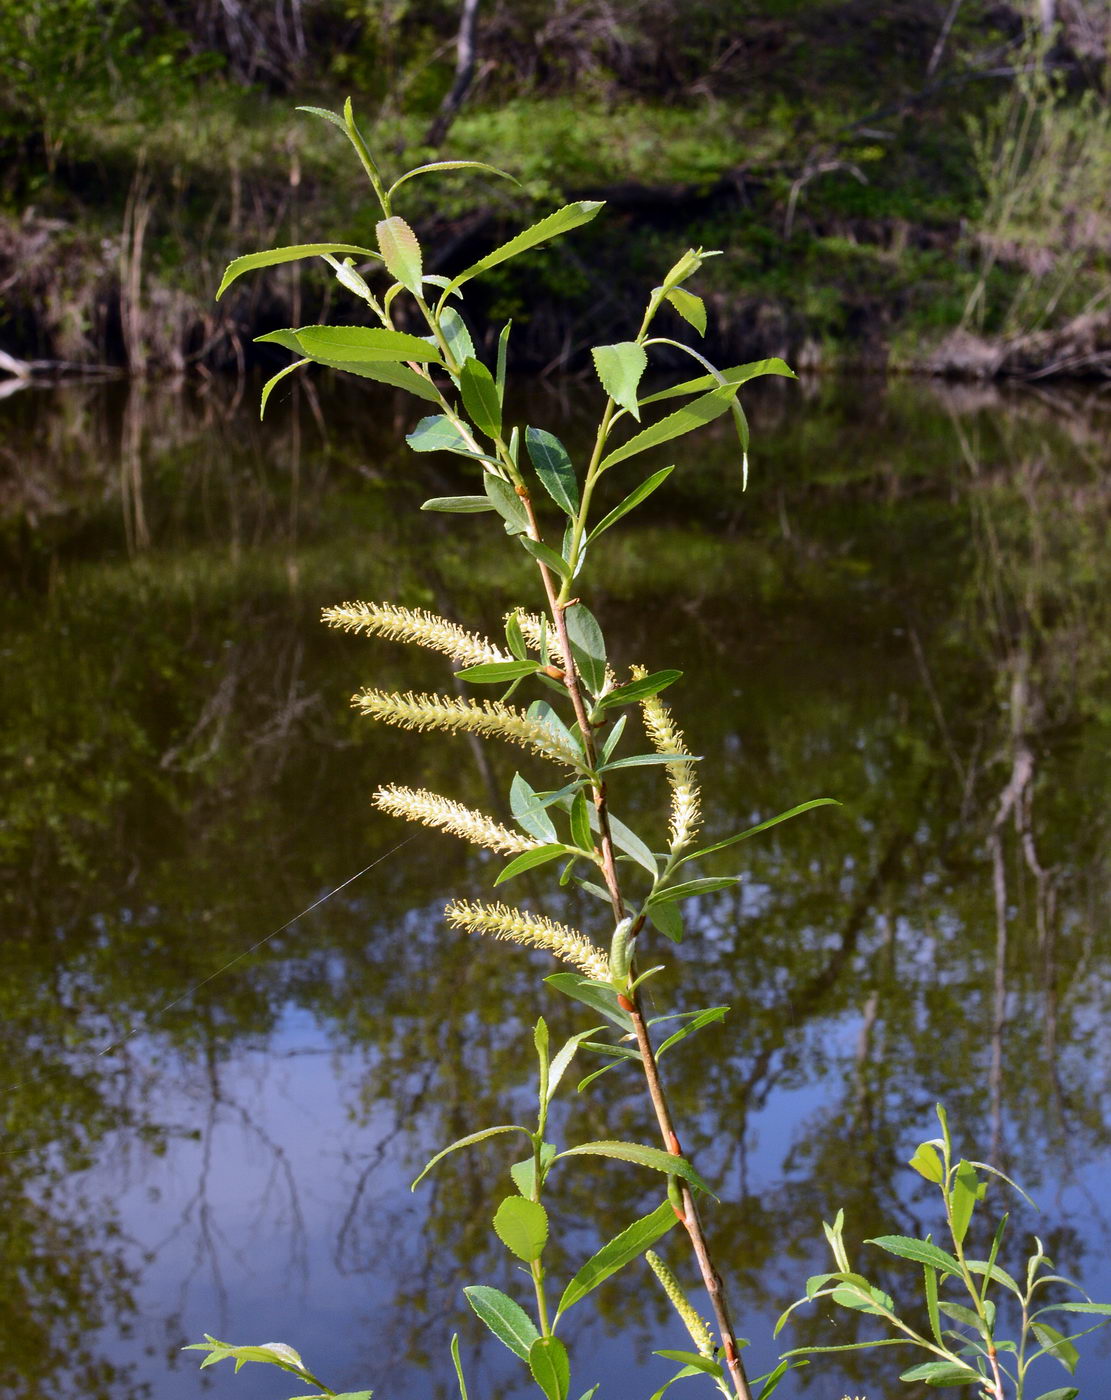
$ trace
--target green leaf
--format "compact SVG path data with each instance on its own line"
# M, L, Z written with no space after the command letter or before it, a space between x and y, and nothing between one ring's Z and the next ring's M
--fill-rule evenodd
M351 100L349 96L344 103L343 117L326 109L310 106L299 106L297 110L306 112L322 118L342 131L352 145L380 200L384 193L380 174L367 145L354 119Z
M1076 1400L1080 1393L1079 1389L1075 1387L1060 1387L1036 1397L1036 1400Z
M844 1219L844 1209L839 1209L832 1225L823 1221L823 1231L833 1253L839 1269L847 1274L851 1271L843 1239Z
M564 617L573 658L578 671L591 694L596 696L604 685L606 676L606 648L601 628L592 613L580 602L564 610Z
M609 819L610 833L613 841L619 850L639 864L655 879L659 873L659 867L650 849L632 830L611 813ZM596 816L592 812L592 826Z
M605 516L591 531L589 537L592 540L609 528L638 505L660 486L674 470L673 466L655 472L630 494L616 507Z
M1074 1373L1079 1360L1079 1354L1072 1340L1046 1323L1036 1321L1031 1324L1033 1330L1045 1353L1060 1362L1070 1375Z
M312 325L296 329L293 333L303 353L314 359L345 363L402 362L440 363L440 350L418 337L386 328L355 326Z
M707 328L707 315L705 305L702 298L680 287L675 287L668 290L665 294L667 301L673 306L680 316L696 329L700 335L704 336Z
M908 1338L886 1338L854 1343L826 1346L805 1346L785 1352L783 1356L788 1358L802 1355L838 1353L892 1346L903 1346L914 1345Z
M298 105L295 110L318 116L336 127L347 135L348 131L343 117L329 110L309 105Z
M459 1345L458 1334L454 1333L451 1340L450 1350L460 1392L460 1400L469 1400L461 1361Z
M460 390L466 412L479 430L492 439L499 438L502 425L501 406L497 388L493 377L485 365L475 358L469 356L463 363L459 378Z
M563 1342L555 1336L539 1337L532 1343L528 1356L528 1364L534 1379L548 1400L566 1400L569 1388L570 1368L567 1352Z
M419 1183L439 1161L454 1151L473 1145L495 1135L511 1132L522 1132L531 1141L531 1134L528 1129L518 1125L496 1125L466 1136L454 1142L437 1153L428 1161L418 1176L411 1184L410 1190L414 1190Z
M468 358L476 358L475 348L470 333L460 313L452 307L448 306L441 309L438 316L438 325L454 361L458 365L462 365Z
M940 1311L953 1320L971 1328L976 1332L986 1337L990 1337L990 1330L986 1322L982 1321L975 1311L965 1306L943 1300L939 1304Z
M528 1157L510 1166L510 1174L520 1194L524 1197L531 1199L536 1197L536 1162L534 1153L530 1153ZM557 1149L552 1143L543 1142L540 1147L541 1176L545 1175L555 1157Z
M603 772L625 768L661 765L675 763L691 763L701 761L697 756L684 753L651 753L630 756L615 760L601 766L598 771Z
M576 1273L565 1288L558 1305L556 1318L614 1274L653 1245L677 1223L677 1218L669 1201L665 1201L649 1214L633 1222L594 1254Z
M589 851L593 849L593 840L588 801L584 792L580 790L575 796L572 805L570 820L572 839L575 845L583 850Z
M551 497L566 515L573 517L578 509L579 499L578 482L568 453L558 438L545 430L528 427L525 433L526 448L537 475Z
M484 663L462 669L453 674L473 684L501 684L535 673L542 668L537 661L527 659L500 662Z
M699 1373L698 1369L694 1367L688 1366L681 1369L658 1389L653 1394L649 1400L661 1400L665 1394L676 1381Z
M398 360L370 360L362 359L352 360L315 353L308 357L318 365L402 388L425 400L438 403L439 399L435 386L426 378ZM303 346L298 338L299 332L293 329L281 329L254 338L257 343L270 343L279 344L299 355L305 354Z
M332 269L336 278L342 286L369 304L373 305L373 296L365 279L355 268L351 258L345 258L341 263L330 255L325 255L325 260Z
M200 1363L202 1369L226 1359L234 1360L236 1373L248 1362L273 1365L304 1380L312 1380L311 1376L304 1368L303 1362L297 1351L286 1343L275 1342L258 1345L233 1345L220 1342L205 1333L206 1342L187 1345L183 1350L197 1349L211 1353Z
M1102 1304L1087 1302L1055 1302L1041 1307L1034 1316L1040 1316L1045 1313L1052 1312L1064 1312L1082 1314L1096 1314L1106 1316L1111 1316L1111 1304Z
M603 762L608 761L618 744L627 724L627 716L622 715L615 723L604 743L601 753Z
M692 1017L688 1024L668 1037L656 1050L657 1059L671 1047L707 1025L720 1022L729 1012L731 1007L724 1005L702 1010Z
M450 513L479 513L492 511L494 507L487 496L456 496L432 498L422 503L420 509L424 511L436 511Z
M371 362L350 362L328 359L321 356L313 356L313 362L323 367L346 373L405 390L426 401L438 404L440 400L434 384L405 364L387 361Z
M555 842L558 838L556 827L545 809L548 804L538 796L529 783L519 773L514 776L510 789L510 809L516 821L528 834L544 842Z
M397 216L392 216L376 224L376 232L382 259L391 275L417 297L421 294L423 269L420 245L412 229L405 220Z
M453 278L448 290L453 290L483 272L588 222L594 218L605 202L598 201L580 201L561 208L520 233Z
M663 904L646 911L650 922L666 937L677 944L683 941L684 926L681 912L675 904Z
M547 863L569 853L570 848L560 843L541 846L520 854L501 870L494 882L495 887L521 873L527 870Z
M424 416L406 437L407 445L415 452L447 451L475 460L479 455L448 417L443 414Z
M874 1315L881 1315L885 1312L889 1313L893 1311L894 1305L892 1298L882 1290L861 1279L860 1283L843 1285L833 1289L830 1295L833 1301L843 1307Z
M907 1164L927 1180L935 1184L941 1184L944 1178L944 1169L940 1158L934 1146L930 1142L920 1144Z
M723 1373L720 1364L711 1358L705 1357L699 1353L680 1349L663 1349L652 1353L666 1359L681 1362L691 1370L704 1374L721 1377Z
M953 1257L935 1245L909 1237L890 1235L864 1241L876 1245L890 1254L922 1264L927 1264L944 1274L958 1278L962 1277L960 1266Z
M935 1341L941 1343L941 1333L939 1313L938 1280L938 1271L928 1265L923 1265L924 1287L926 1296L928 1316Z
M480 1319L501 1342L523 1360L528 1361L530 1347L540 1336L533 1322L519 1305L498 1289L487 1286L478 1285L464 1288L464 1292L470 1305Z
M962 1244L965 1239L975 1205L984 1196L985 1184L980 1182L976 1172L970 1163L962 1159L955 1172L951 1194L952 1226L953 1235L958 1244Z
M974 1369L955 1363L940 1361L923 1363L902 1373L898 1379L904 1381L923 1380L933 1386L957 1386L983 1383L984 1378Z
M554 973L545 978L545 982L556 990L600 1013L627 1033L632 1034L633 1025L630 1015L619 1006L616 994L611 987L590 981L575 973Z
M319 1392L311 1396L289 1397L289 1400L372 1400L373 1394L372 1390L364 1390L357 1392L351 1392L335 1393L331 1392L326 1396Z
M495 381L500 405L504 401L507 367L508 342L513 321L509 320L504 325L499 335L497 349ZM513 446L513 458L516 463L516 447Z
M268 400L273 390L280 381L294 371L311 362L308 358L302 358L291 363L267 380L261 392L259 420L263 419Z
M775 1369L764 1376L759 1377L754 1380L753 1385L763 1383L757 1400L770 1400L784 1375L792 1368L791 1363L787 1361L781 1361ZM800 1367L809 1363L801 1362Z
M698 271L702 265L703 259L702 249L696 250L692 248L687 250L673 265L665 277L662 285L658 290L666 294L670 290L684 281ZM706 256L714 255L707 252Z
M718 371L727 384L740 385L756 377L770 374L793 378L798 378L781 358L774 357ZM721 381L713 375L708 374L672 386L642 399L642 406L651 403L691 393L696 393L711 389Z
M519 1196L511 1196L503 1200L496 1211L493 1221L493 1228L501 1241L511 1253L527 1264L540 1258L547 1242L549 1230L547 1213L539 1202Z
M1000 1283L1019 1298L1023 1297L1022 1291L1013 1277L997 1264L990 1264L986 1261L966 1259L965 1263L970 1272L983 1276L989 1277L994 1281Z
M530 525L524 505L514 489L508 483L487 472L484 479L484 488L493 506L502 517L508 534L515 535L524 535Z
M970 1160L970 1166L995 1176L1006 1183L1021 1196L1035 1210L1039 1209L1030 1196L1017 1183L1004 1173L992 1165L974 1160Z
M683 857L682 861L694 860L748 839L757 834L812 809L829 805L841 806L836 799L821 798L809 801L792 808L731 837Z
M518 616L515 612L510 612L505 619L505 634L508 647L515 658L522 660L528 659L527 650L522 633Z
M577 1145L558 1154L561 1158L570 1156L595 1155L631 1162L668 1175L680 1176L691 1185L713 1197L713 1193L686 1158L655 1148L640 1144L621 1141L598 1141Z
M646 910L655 908L659 905L687 898L698 894L715 892L739 884L741 877L708 877L689 881L657 890L645 903Z
M640 413L637 398L637 388L647 366L647 355L643 346L636 342L623 342L616 344L592 348L592 355L597 374L607 395L639 421Z
M519 539L521 544L530 555L561 577L566 579L571 576L570 566L564 558L549 546L524 534L520 534Z
M314 256L342 254L356 255L378 259L380 253L360 246L337 243L315 243L276 248L240 256L230 262L225 271L216 295L216 300L220 299L228 287L240 276L249 271Z
M486 163L472 160L448 160L428 163L409 170L397 179L388 189L387 196L391 198L398 188L410 179L427 174L468 169L474 169L493 174L519 185L519 181L509 173Z
M652 673L640 679L632 681L615 688L604 695L594 705L595 713L600 714L616 707L637 702L656 695L679 679L683 673L677 670L667 669Z
M715 388L647 428L604 457L599 465L599 473L642 452L683 435L716 419L728 411L738 387L735 383Z
M550 1067L546 1093L545 1106L551 1102L555 1094L556 1090L580 1045L591 1036L603 1028L599 1026L572 1035L564 1044L553 1058Z

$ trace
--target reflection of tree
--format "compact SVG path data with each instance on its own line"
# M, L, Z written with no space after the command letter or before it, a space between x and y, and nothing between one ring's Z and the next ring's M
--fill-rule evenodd
M42 479L8 479L5 499L37 502L38 530L4 529L1 558L18 591L0 603L9 655L1 756L9 805L0 832L7 969L0 1034L13 1079L32 1081L10 1110L33 1147L22 1171L59 1174L50 1194L3 1186L9 1255L46 1240L37 1280L11 1303L35 1318L43 1356L61 1356L70 1316L94 1327L127 1313L131 1285L107 1209L77 1211L62 1185L118 1131L170 1145L158 1091L174 1073L194 1088L206 1136L246 1108L224 1087L230 1058L270 1037L284 1004L310 1009L360 1075L349 1085L353 1111L381 1134L345 1163L350 1207L335 1223L339 1270L398 1277L397 1363L442 1365L426 1338L460 1325L459 1276L515 1286L487 1227L492 1179L508 1185L501 1146L447 1161L416 1199L427 1225L383 1207L376 1174L386 1162L415 1173L428 1149L524 1110L533 1067L519 1047L540 1011L560 1034L582 1020L535 985L545 962L475 947L440 927L441 895L479 892L490 868L463 848L424 834L376 872L372 898L357 885L148 1028L149 1062L87 1055L174 1000L395 840L395 828L368 806L378 780L417 781L483 807L514 770L510 755L479 771L465 747L355 726L343 702L362 680L416 690L448 681L435 661L321 632L317 608L355 594L427 604L493 630L517 579L476 527L439 537L434 572L414 549L413 505L456 484L370 466L341 403L325 437L305 416L296 481L280 429L225 415L215 393L192 407L137 398L128 408L150 547L128 564L117 492L122 406L100 418L79 395ZM738 849L742 893L703 901L678 956L687 1006L733 1002L733 1015L665 1059L688 1144L725 1188L711 1225L747 1299L771 1306L792 1297L817 1253L818 1217L845 1205L854 1236L931 1226L897 1161L943 1097L971 1152L992 1149L985 1094L993 1083L1010 1166L1032 1186L1048 1157L1084 1164L1109 1149L1102 1099L1107 861L1107 568L1101 547L1108 495L1083 423L1024 400L1010 409L959 400L957 455L953 424L917 389L882 393L868 409L826 386L805 421L783 413L778 391L753 406L757 431L778 415L775 441L764 433L767 488L724 497L713 449L623 541L596 610L623 638L619 660L661 665L692 657L676 706L705 759L711 816L721 833L820 792L844 798L846 812L812 816ZM569 1164L555 1184L561 1231L552 1273L570 1272L614 1221L589 1172ZM640 1137L648 1128L619 1071L561 1121L569 1137ZM813 1089L816 1104L796 1130L774 1190L751 1170L753 1138L786 1095ZM162 1247L207 1246L206 1270L222 1256L201 1162L196 1200ZM601 1289L602 1325L634 1329L657 1318L651 1290ZM620 1222L656 1203L655 1183L615 1167ZM647 778L617 800L635 821L650 798ZM284 1201L298 1194L273 1143L268 1152ZM3 1369L42 1380L28 1348ZM1081 1258L1080 1240L1061 1234L1062 1265ZM601 931L593 902L566 914ZM825 1323L802 1322L791 1339L816 1338ZM545 885L524 876L520 897L541 898Z

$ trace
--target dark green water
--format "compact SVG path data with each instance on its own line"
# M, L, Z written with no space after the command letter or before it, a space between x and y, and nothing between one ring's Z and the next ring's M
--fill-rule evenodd
M542 987L546 961L447 932L439 913L448 896L482 894L498 867L457 842L390 822L369 805L379 782L422 784L494 811L519 757L370 726L347 709L358 684L420 689L451 684L446 662L320 627L320 606L354 597L426 606L488 631L532 580L485 518L419 515L422 498L466 488L450 466L396 449L404 407L362 392L287 395L259 426L253 399L216 384L204 396L112 387L19 392L0 403L3 728L0 1242L0 1394L7 1400L184 1400L204 1390L185 1343L209 1331L233 1341L290 1340L335 1388L374 1386L381 1400L451 1395L447 1340L459 1330L475 1399L523 1393L516 1361L483 1342L459 1290L480 1281L525 1294L487 1223L508 1182L500 1144L450 1160L413 1195L407 1185L430 1152L457 1136L528 1110L528 1028L541 1011L561 1033L586 1024ZM619 662L684 668L673 705L702 765L709 833L722 835L807 798L830 794L844 803L778 829L705 873L744 871L740 888L699 902L665 992L686 1007L730 1003L731 1015L669 1057L682 1140L722 1198L708 1222L758 1374L782 1347L852 1340L853 1325L806 1309L775 1344L770 1325L826 1259L819 1221L844 1206L850 1239L939 1228L933 1202L903 1165L944 1100L966 1155L990 1159L1026 1185L1044 1209L1016 1212L1010 1266L1032 1230L1096 1298L1110 1299L1111 675L1108 410L1098 397L865 383L772 386L748 399L756 440L746 496L724 431L695 441L666 489L615 540L611 571L589 594ZM608 1400L645 1399L670 1373L650 1348L686 1345L645 1269L598 1293L599 1312L577 1332L573 1396L600 1378ZM569 1167L556 1179L553 1278L571 1273L598 1240L659 1199L647 1172ZM565 1139L653 1136L633 1082L612 1074L560 1112ZM881 1351L798 1374L778 1392L787 1400L914 1394L896 1382L901 1353ZM580 385L532 393L520 412L577 440ZM276 1371L207 1371L213 1395L287 1396ZM1103 1395L1111 1352L1096 1338L1077 1372L1085 1398ZM636 816L655 793L649 778L625 786L619 802ZM869 1261L879 1282L905 1298L918 1279ZM602 935L597 912L573 896L560 915ZM523 876L518 896L542 901L545 883ZM304 917L294 917L373 862L372 868ZM1030 1396L1069 1380L1053 1365Z

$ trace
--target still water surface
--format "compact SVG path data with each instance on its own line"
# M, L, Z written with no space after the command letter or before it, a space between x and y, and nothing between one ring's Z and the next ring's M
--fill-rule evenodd
M460 1288L483 1281L526 1295L487 1224L508 1183L501 1144L450 1159L413 1194L407 1185L430 1153L457 1136L529 1111L528 1027L542 1012L560 1034L585 1024L541 985L546 961L447 932L442 903L486 891L497 865L446 837L399 827L369 805L379 782L421 784L496 812L519 757L370 726L346 707L356 686L450 687L446 662L320 627L320 606L355 597L429 607L496 635L502 613L533 582L482 518L419 515L422 498L469 489L452 465L396 449L406 406L359 390L290 391L259 426L252 397L216 384L200 395L118 386L22 392L0 403L4 811L0 1231L0 1394L7 1400L287 1396L277 1372L208 1370L177 1349L207 1331L233 1341L290 1340L329 1384L407 1400L453 1394L447 1340L459 1330L474 1398L524 1395L518 1362L481 1336ZM742 886L691 905L688 940L671 959L669 1000L733 1011L669 1057L682 1139L722 1198L708 1219L758 1375L789 1345L843 1343L868 1331L806 1308L775 1344L773 1319L826 1261L819 1222L844 1206L850 1239L939 1228L934 1203L904 1163L944 1100L966 1155L994 1160L1037 1197L1041 1216L993 1192L993 1210L1017 1206L1008 1264L1036 1230L1060 1268L1109 1300L1111 993L1111 571L1106 400L879 383L768 386L748 397L756 443L747 495L725 432L695 441L672 480L616 540L612 571L589 595L619 663L684 667L673 704L702 765L711 837L818 795L842 800L717 859L704 873L744 873ZM572 1329L575 1395L598 1379L609 1400L642 1400L671 1373L650 1349L687 1343L643 1267L597 1293L598 1311ZM556 1177L551 1276L567 1277L603 1237L659 1200L648 1174L615 1164ZM637 1095L609 1074L590 1098L568 1091L557 1124L566 1141L653 1135ZM795 1374L778 1394L815 1400L906 1395L896 1351ZM583 386L531 393L519 415L581 441ZM1095 1338L1077 1374L1086 1398L1111 1390L1111 1351ZM621 808L650 826L653 779L643 773L620 793ZM870 1259L877 1282L906 1298L918 1279ZM597 905L571 897L567 919L604 937ZM524 875L519 898L543 901L544 883ZM1032 1395L1069 1381L1051 1365Z

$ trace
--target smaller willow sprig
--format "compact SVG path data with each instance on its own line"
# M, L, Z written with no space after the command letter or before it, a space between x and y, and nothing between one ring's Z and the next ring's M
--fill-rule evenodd
M998 1262L1009 1217L1005 1212L995 1225L987 1259L970 1258L964 1247L974 1212L985 1196L988 1176L999 1179L1029 1202L1029 1198L1008 1176L989 1164L962 1158L955 1160L947 1115L940 1103L936 1109L942 1136L920 1144L907 1164L939 1191L950 1248L943 1248L932 1240L890 1234L865 1241L897 1259L921 1266L928 1331L905 1320L892 1296L869 1280L851 1263L843 1237L844 1215L840 1210L832 1224L822 1223L836 1268L808 1279L805 1296L791 1305L776 1322L776 1335L799 1306L827 1297L835 1306L876 1318L892 1336L833 1346L807 1346L784 1353L784 1358L881 1347L908 1347L930 1358L903 1370L898 1379L913 1385L975 1388L978 1400L1026 1400L1030 1366L1041 1360L1054 1360L1072 1376L1079 1360L1075 1340L1111 1322L1111 1305L1093 1303L1076 1283L1052 1272L1053 1266L1037 1237L1021 1283ZM1104 1318L1070 1337L1045 1319L1060 1313ZM1008 1337L993 1291L1020 1314L1016 1336ZM1038 1290L1056 1285L1080 1294L1081 1300L1043 1301ZM1036 1400L1075 1400L1080 1391L1070 1385L1043 1392ZM954 1287L963 1302L945 1294Z

